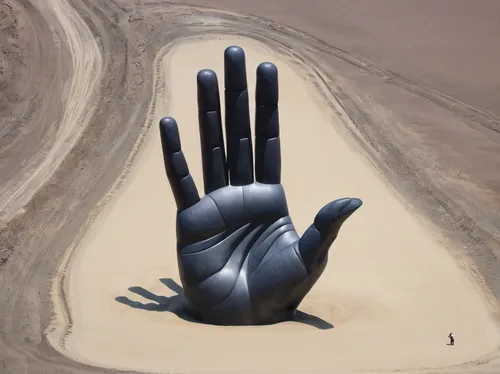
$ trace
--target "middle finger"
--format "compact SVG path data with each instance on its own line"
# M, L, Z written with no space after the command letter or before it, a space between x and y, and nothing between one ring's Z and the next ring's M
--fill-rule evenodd
M233 185L244 185L253 183L253 157L250 124L249 108L245 60L245 55L243 49L237 46L231 46L226 49L224 54L225 70L225 120L227 144L227 154L230 182Z

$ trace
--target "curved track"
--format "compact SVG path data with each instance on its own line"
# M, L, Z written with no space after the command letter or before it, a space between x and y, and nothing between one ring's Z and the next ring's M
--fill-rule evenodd
M2 219L8 222L29 201L36 192L51 176L61 163L80 137L93 113L96 84L100 81L103 65L101 52L91 31L72 6L65 1L53 0L44 2L41 12L47 12L53 19L52 24L60 27L58 34L61 43L66 46L71 57L72 74L62 88L66 101L62 107L54 137L51 142L40 142L48 144L46 148L36 153L32 159L27 160L26 164L21 171L18 170L14 177L7 180L0 196L0 210L3 214Z
M300 61L307 62L339 101L356 127L345 128L360 142L389 180L401 186L401 195L409 199L456 242L463 243L464 251L453 253L474 272L494 308L500 289L500 266L496 263L498 216L490 207L496 202L495 181L485 179L498 163L486 155L500 151L497 114L422 85L298 30L260 17L202 8L151 1L52 0L48 1L6 0L0 10L3 54L0 66L5 74L0 82L4 94L0 103L2 123L0 131L0 176L3 182L0 188L0 301L0 368L2 373L107 372L71 361L53 349L44 336L52 314L50 298L52 277L70 247L77 243L109 197L110 189L119 187L153 120L156 86L153 61L158 54L166 52L164 46L180 37L208 33L242 33L294 54ZM457 153L433 145L438 136L446 136L446 127L421 127L426 118L423 112L439 123L454 123L457 148L469 141L476 141L478 157L471 154L466 163L460 165ZM410 370L415 373L454 372L497 373L500 367L497 351L488 356L460 366L430 370ZM416 142L426 151L404 152ZM404 126L400 123L413 123L418 127ZM465 175L456 171L459 165Z

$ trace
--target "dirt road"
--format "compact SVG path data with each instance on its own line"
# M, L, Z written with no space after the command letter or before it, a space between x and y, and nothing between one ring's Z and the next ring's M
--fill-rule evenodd
M191 2L255 14L251 16L155 1L53 0L49 1L5 0L0 6L0 120L0 264L0 373L71 373L107 371L71 361L52 348L44 335L52 317L51 280L68 249L77 244L106 202L111 186L119 187L153 120L144 122L155 106L150 104L156 89L153 61L164 45L181 37L211 32L245 34L282 50L292 47L295 55L315 69L357 127L355 133L374 162L417 213L425 213L433 225L448 236L451 255L477 277L478 284L494 304L494 297L500 297L499 233L500 180L498 155L500 151L498 73L498 1L483 1L480 5L465 1L398 5L393 1L314 1L305 6L300 1L287 1L284 9L279 2L218 0ZM500 367L497 351L488 356L459 366L430 371L422 369L413 372L456 372L497 373Z
M80 137L93 113L96 85L100 78L103 66L101 52L91 31L82 19L77 15L75 10L65 1L54 0L45 2L44 6L51 11L54 18L54 24L59 25L71 58L72 74L62 87L63 97L66 101L60 114L53 140L39 139L42 149L38 150L34 157L25 161L12 177L6 180L0 192L0 209L3 221L8 222L22 207L26 205L39 188L48 180L61 163Z

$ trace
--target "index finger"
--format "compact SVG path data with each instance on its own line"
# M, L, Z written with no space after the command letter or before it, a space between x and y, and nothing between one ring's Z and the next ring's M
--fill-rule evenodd
M276 184L280 184L281 170L281 160L279 130L278 101L278 73L277 68L273 63L265 62L259 65L257 69L256 97L255 138L255 168L256 180L261 183Z

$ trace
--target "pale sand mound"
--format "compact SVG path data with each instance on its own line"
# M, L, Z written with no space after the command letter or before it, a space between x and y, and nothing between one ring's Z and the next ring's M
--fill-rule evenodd
M384 370L450 365L472 360L495 349L498 341L497 331L482 297L448 253L401 203L360 153L337 132L340 120L317 93L315 86L304 80L296 65L262 45L247 39L222 37L211 41L191 41L175 46L162 61L169 92L159 92L153 126L125 184L106 207L72 259L66 283L73 326L67 339L59 339L63 319L53 325L50 341L75 359L109 367L154 371L225 370L232 372L244 370ZM164 170L157 124L161 116L172 115L178 122L184 151L199 190L203 191L196 104L196 73L203 68L213 68L219 75L219 83L223 92L223 50L229 44L238 44L246 50L252 113L256 66L268 59L278 66L280 78L280 107L283 165L283 183L286 189L291 213L298 231L302 233L325 203L338 197L355 196L362 198L365 204L345 225L332 249L327 270L298 309L314 315L336 327L323 330L307 324L291 322L265 327L217 327L188 322L156 305L175 295L160 279L171 278L179 283L175 249L175 206ZM456 334L456 347L447 346L447 334L452 331ZM137 302L129 305L116 301L117 296Z

